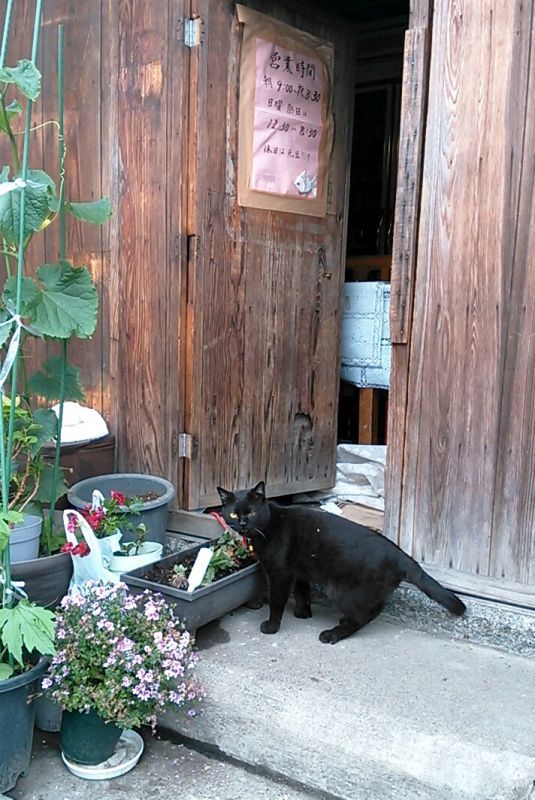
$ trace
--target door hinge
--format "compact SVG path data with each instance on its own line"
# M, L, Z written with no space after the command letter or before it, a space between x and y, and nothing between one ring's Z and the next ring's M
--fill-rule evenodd
M184 18L184 46L191 48L201 45L202 22L200 17Z
M186 433L180 433L178 436L178 458L184 458L191 459L193 452L193 440L191 435Z

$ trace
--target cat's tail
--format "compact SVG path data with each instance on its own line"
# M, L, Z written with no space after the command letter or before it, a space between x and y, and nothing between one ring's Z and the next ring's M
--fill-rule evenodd
M466 609L465 604L450 590L445 588L422 569L418 563L411 558L407 556L406 569L406 579L411 583L415 585L429 597L440 604L452 613L458 616L462 615Z

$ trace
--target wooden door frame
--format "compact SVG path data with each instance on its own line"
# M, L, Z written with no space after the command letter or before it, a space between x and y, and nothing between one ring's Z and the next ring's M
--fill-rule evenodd
M417 260L417 251L422 183L431 47L432 17L433 0L411 0L409 27L406 31L403 64L398 170L392 257L390 322L392 347L392 356L388 420L386 482L385 493L386 499L384 533L410 553L413 532L400 529L401 522L402 496L406 449L410 344L410 339Z

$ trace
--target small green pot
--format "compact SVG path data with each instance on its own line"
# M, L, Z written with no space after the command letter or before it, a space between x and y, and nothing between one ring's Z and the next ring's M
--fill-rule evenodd
M92 708L88 713L64 711L60 731L60 742L61 750L68 760L85 765L95 765L105 761L114 753L118 741L123 730L113 723L104 721Z

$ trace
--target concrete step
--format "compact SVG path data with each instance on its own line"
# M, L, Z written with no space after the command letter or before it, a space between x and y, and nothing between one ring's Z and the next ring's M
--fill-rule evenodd
M30 770L7 795L0 795L4 800L109 800L116 797L126 800L195 800L315 800L308 793L249 772L231 764L217 761L172 743L154 738L148 732L144 732L145 750L140 762L131 772L111 780L95 781L83 780L71 774L61 760L57 736L36 731Z
M535 660L498 650L400 626L383 616L352 637L332 646L318 642L319 631L336 623L330 609L315 605L313 620L296 620L288 610L278 635L266 636L258 630L267 610L253 611L244 608L199 631L198 642L201 649L200 673L208 692L204 714L197 718L165 716L163 724L189 740L189 744L224 754L266 772L291 779L295 784L345 800L525 800L530 797L535 777Z

